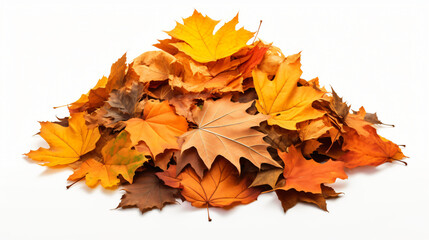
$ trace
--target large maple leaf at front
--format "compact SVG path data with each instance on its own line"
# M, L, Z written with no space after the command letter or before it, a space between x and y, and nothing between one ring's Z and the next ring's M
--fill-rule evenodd
M132 184L135 170L148 160L142 154L136 150L131 149L128 133L123 131L115 138L106 143L101 152L103 157L104 158L98 161L93 158L86 160L73 174L69 176L68 180L73 181L79 180L85 177L86 183L89 187L93 187L97 185L100 180L102 186L106 188L113 187L120 183L118 176L121 175L124 179Z
M321 98L324 92L316 89L310 86L302 86L298 87L298 82L302 73L300 59L300 53L287 57L283 63L281 63L273 81L269 79L267 73L260 70L253 70L253 76L254 84L258 97L256 105L259 112L273 116L267 121L271 125L277 125L283 128L291 130L296 130L296 124L300 122L321 117L324 113L312 107L312 103L316 100Z
M180 141L183 141L181 153L194 146L197 150L199 155L207 167L210 168L217 156L221 155L229 161L240 171L240 158L244 157L258 167L263 163L279 166L270 156L267 150L268 144L263 140L264 134L251 128L254 126L259 126L260 122L266 120L268 117L261 114L253 115L249 115L246 111L252 103L235 103L230 101L229 97L225 97L216 101L210 100L206 101L202 109L197 108L193 112L193 117L197 125L197 128L182 135Z
M203 63L217 60L231 55L246 45L246 44L253 36L255 34L242 28L238 30L234 30L238 22L238 15L224 25L213 35L214 29L219 22L201 14L195 10L193 15L183 20L184 24L177 23L176 27L172 30L167 32L171 37L184 41L184 42L169 43L181 51L192 57L195 60Z
M35 151L31 151L26 154L31 159L42 162L42 165L50 166L63 165L69 164L79 160L81 156L89 152L95 148L97 142L100 137L100 134L98 128L90 129L85 125L84 113L73 113L68 122L68 127L64 127L58 124L50 122L40 122L41 127L40 136L50 145L50 149L40 148Z
M176 170L174 165L170 166L169 171L157 173L157 176L161 178L168 186L176 188L182 188L181 195L195 207L207 207L211 206L216 207L226 207L236 203L246 204L256 200L261 191L256 188L249 188L251 180L245 176L240 176L234 166L223 158L219 158L213 165L211 169L206 173L202 179L198 176L192 168L188 167L176 177L175 176Z

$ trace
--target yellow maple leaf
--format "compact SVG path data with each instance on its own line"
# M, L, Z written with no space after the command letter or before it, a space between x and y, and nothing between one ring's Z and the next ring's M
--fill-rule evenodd
M193 15L183 20L183 24L177 22L176 26L173 30L166 32L172 37L183 41L185 42L170 43L171 45L176 47L181 51L192 57L195 60L203 63L217 60L231 55L246 45L247 42L253 37L254 33L241 28L238 30L234 30L238 22L238 14L230 21L225 24L213 35L214 29L219 22L201 14L195 10Z
M85 126L84 112L71 114L68 127L64 127L58 124L50 122L41 122L40 136L50 145L50 149L40 148L35 151L31 151L25 155L36 161L41 161L43 165L52 166L69 164L79 160L81 156L95 148L97 142L100 137L99 128L89 129Z
M113 187L120 183L117 175L121 175L124 179L132 184L135 170L148 160L142 154L136 150L132 150L130 141L127 132L124 131L115 138L106 143L101 152L103 157L103 161L98 161L92 158L85 161L73 174L69 176L68 180L75 181L85 177L86 183L89 187L93 187L97 185L100 180L102 186L106 188Z
M291 130L296 130L296 124L300 122L321 117L324 113L312 107L312 102L320 98L325 93L310 86L302 86L298 87L298 82L302 73L300 59L300 53L288 57L280 65L273 81L270 80L265 72L258 70L253 71L254 86L258 96L256 104L258 111L264 114L273 116L267 121L271 125L277 125L283 128Z

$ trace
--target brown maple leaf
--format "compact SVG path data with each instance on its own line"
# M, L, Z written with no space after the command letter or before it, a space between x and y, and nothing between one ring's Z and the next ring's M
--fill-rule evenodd
M122 197L120 202L117 208L127 208L138 207L142 213L150 210L156 208L161 210L164 206L168 204L172 204L176 203L176 199L180 197L180 193L179 189L174 188L164 185L162 181L156 176L154 171L147 170L135 176L132 184L123 186L123 190L126 192Z
M277 196L281 203L285 213L291 208L295 206L298 202L302 202L311 203L316 205L324 211L328 211L327 208L326 199L335 198L339 197L341 193L337 193L330 187L321 185L322 192L317 194L307 192L297 191L295 189L291 189L286 191L282 190L276 190Z
M125 87L118 90L114 89L110 94L108 101L103 106L92 113L86 116L86 121L88 122L88 126L94 127L99 125L119 130L126 126L124 122L131 118L135 117L139 117L143 110L146 101L140 101L144 93L144 88L142 84L134 83L129 89Z

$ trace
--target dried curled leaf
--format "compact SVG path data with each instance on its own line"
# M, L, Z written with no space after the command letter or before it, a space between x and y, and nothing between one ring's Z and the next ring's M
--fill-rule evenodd
M281 190L277 190L276 193L278 198L281 202L281 203L285 213L291 208L295 206L298 202L302 202L311 203L317 205L321 210L327 211L326 199L335 198L339 197L340 193L336 193L333 188L322 185L321 184L322 193L317 194L299 191L292 189L285 191Z

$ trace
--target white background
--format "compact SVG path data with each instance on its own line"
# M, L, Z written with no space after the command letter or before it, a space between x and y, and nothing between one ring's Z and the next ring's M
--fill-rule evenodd
M428 125L429 5L424 1L382 2L374 3L363 1L347 4L342 1L305 2L299 1L209 1L142 1L110 1L61 3L57 1L0 1L0 127L0 239L183 239L258 239L429 239L429 192ZM299 204L285 215L274 193L263 195L256 202L229 210L211 209L212 223L207 222L206 209L194 209L187 203L165 207L162 211L154 210L143 215L137 210L113 210L119 202L121 191L106 191L101 188L89 189L81 183L66 191L69 169L47 169L25 159L22 154L46 145L40 137L32 135L39 131L38 121L55 120L55 116L64 117L67 113L65 108L53 110L52 107L73 102L90 89L102 75L107 75L113 62L127 52L129 61L146 51L156 49L151 45L168 36L162 30L171 30L181 18L190 16L194 8L218 20L230 20L239 10L240 18L239 27L244 26L249 30L256 32L260 19L264 20L258 37L281 48L286 55L302 51L303 77L309 79L318 76L324 86L331 86L357 110L363 104L369 113L376 111L383 122L395 124L396 128L382 128L378 133L399 144L407 144L404 153L409 156L407 168L399 163L389 164L376 168L362 168L349 171L349 179L333 184L336 189L346 194L341 198L328 201L329 214L310 205Z

